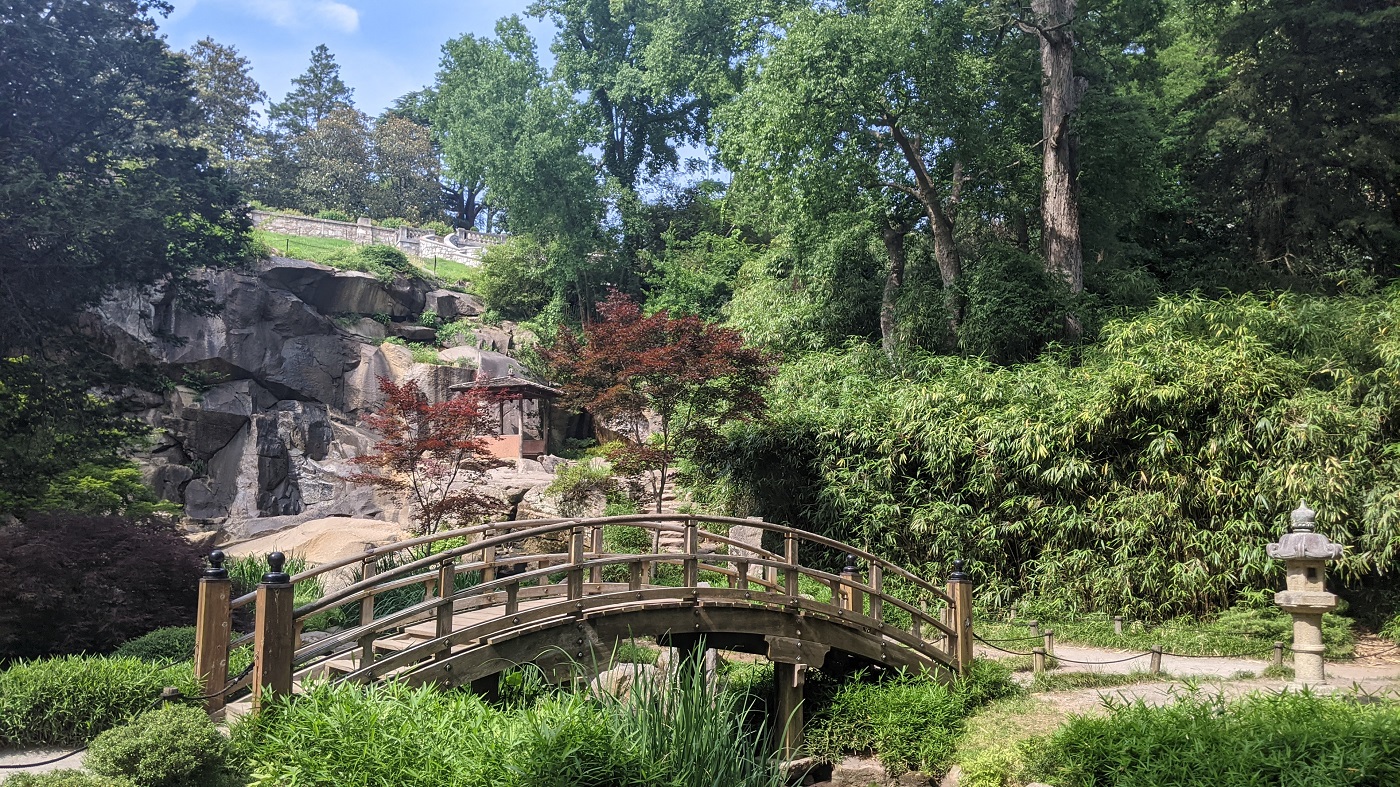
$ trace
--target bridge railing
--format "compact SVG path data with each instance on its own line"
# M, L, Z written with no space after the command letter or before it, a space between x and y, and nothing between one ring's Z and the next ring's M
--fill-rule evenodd
M254 593L230 599L227 575L215 564L202 578L195 666L210 695L225 690L209 702L211 712L222 706L225 697L251 686L255 704L266 691L291 692L294 673L310 674L327 659L355 655L357 670L346 679L368 680L412 665L425 649L443 659L456 646L533 619L636 601L661 602L706 596L731 598L848 620L898 646L916 649L961 672L971 661L971 584L958 570L945 589L869 552L817 534L759 520L715 516L646 514L590 519L570 518L500 522L452 530L369 549L362 555L316 566L292 577L282 573L281 555L269 556L270 570ZM375 640L409 626L434 621L434 638L425 648L376 659ZM313 616L334 609L358 609L358 623L303 645L302 629ZM651 531L651 551L639 554L606 551L604 533L608 526L633 526ZM294 607L296 585L354 571L351 582L302 607ZM846 556L846 566L837 574L801 562L803 545ZM379 615L375 599L413 586L423 586L423 600ZM230 682L227 667L229 650L251 643L255 649L252 672ZM705 528L758 527L780 551ZM464 612L500 606L497 618L454 631L454 617ZM234 611L255 606L254 631L240 635L230 632ZM565 551L539 554L515 552L526 541L557 543L561 539ZM803 578L830 591L830 601L804 597ZM679 536L679 552L661 551L660 545L664 533ZM521 614L521 602L534 607Z

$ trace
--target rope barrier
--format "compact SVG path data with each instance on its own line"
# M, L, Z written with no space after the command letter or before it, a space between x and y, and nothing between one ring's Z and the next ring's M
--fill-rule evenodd
M986 639L979 637L976 638L987 644L994 643L1019 642L1024 641L1039 641L1043 639L1043 636L1029 636L1025 637L1003 638Z
M78 748L62 755L38 762L0 765L0 770L7 770L24 769L43 766L59 762L80 754L88 749L90 745L86 744ZM153 709L162 704L168 699L162 688L162 694L156 697L152 703L142 710L133 714L129 719Z
M974 634L973 633L974 639L981 642L994 650L1011 655L1022 656L1030 656L1034 654L1030 652L1023 652L1013 651L998 647L992 644L978 635Z

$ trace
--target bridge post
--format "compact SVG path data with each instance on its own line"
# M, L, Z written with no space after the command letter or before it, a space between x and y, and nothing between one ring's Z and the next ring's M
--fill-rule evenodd
M963 572L964 562L957 558L953 563L953 571L948 578L948 595L952 601L952 627L955 632L950 642L953 659L959 674L967 674L971 667L973 659L972 614L972 584L970 576Z
M871 561L870 572L870 585L874 591L870 599L870 616L876 620L883 622L883 600L882 596L883 590L883 569L879 563Z
M687 518L684 533L684 548L688 556L684 561L684 586L690 588L698 587L698 559L696 556L699 550L698 528L693 518Z
M227 569L223 567L224 557L223 551L215 550L209 554L209 565L199 579L195 652L195 673L204 694L209 695L226 688L228 676L228 654L231 635L231 583ZM207 697L205 703L206 711L213 714L225 706L223 695Z
M256 616L254 650L254 667L252 675L252 703L255 711L261 708L267 694L288 694L292 693L293 663L295 650L293 617L294 605L294 587L288 574L283 571L285 557L280 551L268 554L269 571L265 573L256 591Z
M568 572L567 579L568 600L577 600L582 598L584 594L585 533L582 525L576 525L572 528L569 546L569 560L571 567Z
M844 590L842 598L842 606L845 610L863 614L865 609L862 595L855 585L862 580L854 556L848 554L846 563L841 572Z

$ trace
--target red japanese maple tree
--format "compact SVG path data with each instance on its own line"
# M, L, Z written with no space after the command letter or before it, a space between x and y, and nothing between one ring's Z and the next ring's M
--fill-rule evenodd
M381 376L378 384L386 399L378 409L363 418L365 425L382 435L371 453L354 458L352 462L367 469L348 478L351 482L367 483L390 491L408 493L415 510L414 518L421 534L431 535L446 525L456 526L500 509L500 500L478 490L487 470L506 464L491 453L489 443L495 432L495 421L490 414L490 402L482 392L471 390L446 401L431 404L414 380L401 385Z
M661 508L667 473L677 454L710 437L724 422L755 417L765 408L764 387L771 376L774 358L745 344L741 334L690 315L673 317L665 310L646 317L634 300L615 290L597 308L599 319L584 326L582 337L562 328L552 346L540 352L564 392L563 403L573 408L585 408L595 416L620 426L632 439L613 460L620 471L630 475L648 474L658 514ZM655 417L657 428L651 440L645 439Z

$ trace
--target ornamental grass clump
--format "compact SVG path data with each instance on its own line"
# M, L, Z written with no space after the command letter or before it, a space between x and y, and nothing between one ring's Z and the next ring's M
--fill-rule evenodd
M741 711L732 699L717 695L704 681L703 667L691 666L670 684L637 679L629 696L620 698L559 690L511 692L514 702L492 706L471 693L391 683L373 686L314 684L302 695L279 699L269 712L247 718L234 726L233 743L243 770L257 787L297 784L392 785L399 787L647 787L778 787L782 782L776 765L766 754L766 740L743 733Z
M141 712L151 709L165 687L175 687L185 696L200 696L190 663L183 663L164 667L136 658L90 657L73 656L15 663L0 673L0 746L78 745L92 739L98 733L126 722Z

